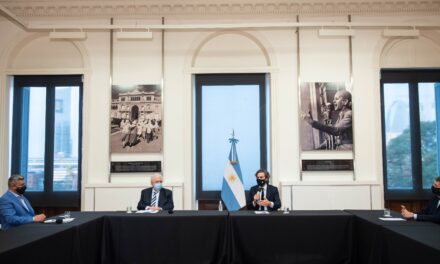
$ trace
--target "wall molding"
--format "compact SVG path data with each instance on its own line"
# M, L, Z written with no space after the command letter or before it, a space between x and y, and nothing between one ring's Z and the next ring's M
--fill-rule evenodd
M186 1L172 0L58 0L0 0L0 4L17 16L22 18L55 17L114 17L118 18L127 17L182 16L245 15L321 15L326 14L335 15L358 14L410 14L414 13L435 14L440 14L440 0L414 0L410 1L388 0L379 1L375 0L343 0L339 1L319 0L312 1L302 0L193 0Z

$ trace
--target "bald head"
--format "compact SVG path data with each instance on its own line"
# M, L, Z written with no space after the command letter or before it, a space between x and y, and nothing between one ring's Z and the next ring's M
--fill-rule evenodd
M343 110L343 109L347 108L351 109L351 93L345 90L341 90L337 92L336 93L333 101L334 109L337 111Z
M341 90L336 93L341 97L341 98L346 99L351 102L351 93L345 90Z

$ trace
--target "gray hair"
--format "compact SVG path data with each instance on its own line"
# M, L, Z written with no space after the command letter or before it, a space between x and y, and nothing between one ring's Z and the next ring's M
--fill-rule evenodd
M161 174L157 173L156 173L152 175L150 179L150 181L154 181L152 180L156 178L161 178L163 181L163 176Z
M11 176L8 180L8 187L11 188L17 181L21 181L25 179L24 178L23 176L18 174L15 174Z

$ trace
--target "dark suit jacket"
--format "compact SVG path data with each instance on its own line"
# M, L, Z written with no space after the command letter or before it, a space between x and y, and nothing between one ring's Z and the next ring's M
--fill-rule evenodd
M440 223L440 206L438 209L437 206L439 199L436 195L435 197L430 200L427 206L423 210L418 213L417 214L417 221L429 221L437 223Z
M275 211L281 207L281 202L279 197L279 193L277 187L271 185L267 185L266 195L266 199L274 203L274 204L273 208L272 208L268 206L268 210L273 211ZM258 192L259 186L255 186L251 187L247 199L247 208L251 210L258 210L259 206L258 205L254 206L253 203L253 199L254 195Z
M173 200L172 195L172 191L168 189L164 188L162 188L159 194L159 198L158 207L160 207L164 210L169 210L174 208ZM151 205L152 187L142 190L141 195L141 197L137 207L138 210L145 210L146 207Z
M33 222L33 216L35 216L35 213L31 205L27 199L23 195L23 199L28 209L28 210L24 207L19 198L17 198L14 194L8 191L0 198L0 223L3 230L9 229L9 228L20 225Z

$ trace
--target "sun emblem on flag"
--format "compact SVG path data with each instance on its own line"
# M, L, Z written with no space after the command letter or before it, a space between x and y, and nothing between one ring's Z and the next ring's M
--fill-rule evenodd
M232 160L229 162L233 165L237 164L237 161L236 160Z
M234 174L230 174L232 175L229 175L228 179L230 182L234 182L237 178L238 177Z

